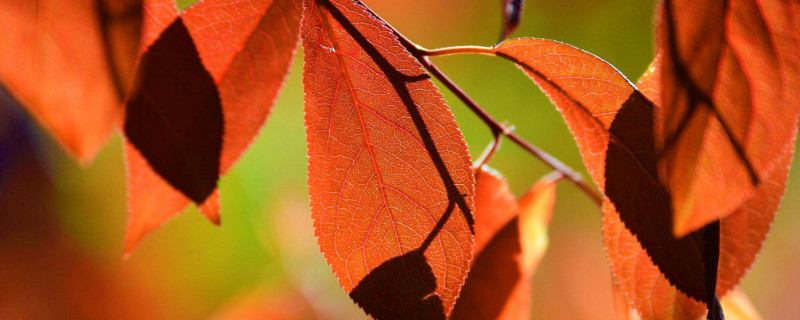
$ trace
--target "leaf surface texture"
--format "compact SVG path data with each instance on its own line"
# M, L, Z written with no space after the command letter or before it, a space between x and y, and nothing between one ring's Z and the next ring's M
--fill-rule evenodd
M302 34L305 59L304 77L305 105L309 166L309 190L315 231L321 250L341 285L354 301L371 316L380 319L405 319L412 318L443 319L451 310L467 274L473 251L472 221L474 181L469 154L460 130L442 97L419 63L400 43L390 29L359 2L351 0L323 1L306 0Z

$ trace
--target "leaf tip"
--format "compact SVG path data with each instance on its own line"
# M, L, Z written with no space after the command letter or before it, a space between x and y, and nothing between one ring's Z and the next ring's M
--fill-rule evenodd
M672 233L675 238L679 239L699 229L705 225L697 222L699 221L692 221L689 216L689 214L682 214L679 212L674 212Z
M124 262L128 261L132 253L132 252L123 251L121 258L121 261Z
M221 225L220 205L219 192L217 188L199 207L201 213L213 224L218 227Z
M130 229L126 234L121 259L122 261L126 261L129 259L133 252L138 246L141 240L141 236L131 232L130 233Z
M85 168L92 164L97 155L102 147L102 145L94 146L85 145L89 142L79 141L73 141L71 142L61 137L56 136L56 139L68 156L76 161L81 168ZM82 139L87 140L87 137Z

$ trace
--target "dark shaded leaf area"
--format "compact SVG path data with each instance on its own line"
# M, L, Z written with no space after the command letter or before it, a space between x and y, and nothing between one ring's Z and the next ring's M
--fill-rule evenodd
M175 188L197 203L201 203L215 190L218 177L222 144L223 124L222 106L216 85L203 65L190 35L181 18L177 18L162 34L142 57L136 76L138 84L127 104L124 131L129 141L141 152L153 169Z
M714 292L716 285L716 267L718 263L719 232L706 234L711 227L705 227L679 239L673 235L671 202L664 188L656 178L655 139L652 120L655 106L638 91L634 91L620 108L609 129L616 138L610 140L607 151L605 170L606 174L605 192L616 208L624 224L637 238L653 261L672 284L692 298L714 304ZM704 243L717 248L704 250ZM711 273L706 272L706 266L710 266Z
M436 286L436 279L431 268L421 250L415 250L398 257L393 258L374 269L350 292L350 297L369 314L376 319L446 319L441 298L435 294Z
M499 230L476 257L456 306L451 315L451 319L498 319L512 294L519 281L523 276L519 268L517 260L521 259L522 249L520 241L519 217L515 217Z

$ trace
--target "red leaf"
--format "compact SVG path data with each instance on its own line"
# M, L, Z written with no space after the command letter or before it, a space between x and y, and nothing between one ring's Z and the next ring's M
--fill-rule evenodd
M647 104L624 77L610 66L593 56L565 45L543 40L516 40L501 44L497 49L498 53L518 62L550 96L564 116L577 141L589 171L607 195L604 207L604 232L612 269L628 295L640 294L634 301L641 306L664 307L652 301L674 301L678 296L681 305L690 305L690 299L671 287L672 283L698 301L707 301L706 288L711 282L706 279L700 244L693 241L701 233L676 240L672 235L671 220L668 198L655 178L655 165L652 114L660 101L656 100L654 105ZM717 294L722 295L740 280L758 252L782 193L792 148L780 156L781 161L759 187L756 194L727 219L721 221ZM652 100L659 97L657 77L651 74L643 79L642 88ZM672 313L672 309L666 308L653 311L654 318ZM702 305L693 302L693 310L683 310L688 314L702 309ZM749 226L745 222L749 219L754 222Z
M209 0L200 2L179 14L173 0L151 0L145 5L146 15L144 45L150 48L169 25L181 20L186 27L204 68L210 76L221 100L222 124L221 131L200 122L185 115L199 112L200 104L187 104L192 95L181 96L169 91L172 97L183 101L171 107L169 113L180 113L179 109L188 109L182 117L174 117L168 122L170 127L188 126L221 140L221 150L207 144L202 146L208 156L186 157L186 153L171 155L172 163L182 163L166 169L159 169L160 158L168 155L162 152L145 155L132 143L126 145L130 215L124 250L128 254L144 236L180 212L191 199L201 204L201 211L214 223L219 223L219 197L215 181L230 168L249 145L266 119L283 84L294 55L299 32L300 3L296 0L252 1ZM186 184L184 179L174 177L182 169L186 176L204 176L201 191L192 191L198 183ZM172 74L170 79L177 83L196 85L199 78L188 74ZM191 145L198 135L186 135L192 139L178 137L184 146ZM144 146L151 147L158 137L154 136ZM139 128L152 134L153 127ZM158 103L162 108L167 106L162 98ZM191 57L183 56L184 61L189 61ZM216 161L216 168L209 165Z
M542 179L520 200L519 205L509 191L505 180L491 171L482 168L478 175L476 190L476 239L487 238L491 239L482 250L476 250L477 255L450 319L519 319L531 314L531 278L547 247L547 230L555 200L556 180L549 178ZM498 228L493 224L485 223L486 220L495 219L502 216L510 217ZM501 213L497 209L511 209Z
M59 142L69 153L83 163L89 163L121 120L121 103L130 83L141 24L141 0L87 0L69 1L47 0L6 0L0 3L0 49L0 81Z
M606 202L604 209L603 230L605 246L614 275L628 299L645 319L678 319L695 318L703 314L704 309L702 304L691 299L671 286L642 248L636 238L625 228L610 203ZM781 162L748 200L732 214L720 221L720 252L716 293L722 297L738 283L753 263L767 234L785 187L792 151L781 155ZM650 70L638 83L639 90L659 104L659 90L658 59Z
M607 202L612 202L620 213L625 226L633 232L668 279L698 299L702 299L706 286L700 249L692 238L674 239L670 227L671 217L668 198L656 179L653 136L652 106L621 73L597 57L573 47L553 41L533 39L520 39L503 42L495 50L496 54L516 62L548 95L564 117L578 144L585 164L594 180L606 195Z
M662 153L659 163L659 172L664 185L672 197L675 235L681 236L729 215L742 205L782 162L781 155L794 144L800 117L800 4L794 1L770 0L702 1L672 0L663 2L659 32L659 44L663 52L662 92L663 112L659 114L658 146Z
M124 131L127 139L148 162L151 168L195 203L203 203L215 189L219 173L223 126L222 106L217 88L212 78L203 66L191 37L181 18L177 18L162 33L143 55L140 61L136 78L137 83L126 106L126 115Z
M477 171L476 178L475 201L475 239L474 252L479 253L501 228L517 216L517 212L518 204L516 199L509 189L507 181L502 177L500 173L485 165Z
M359 2L351 0L323 1L306 0L302 34L305 57L304 82L309 168L309 190L315 230L321 250L341 285L368 314L378 319L443 318L451 309L466 276L473 250L472 209L474 182L469 153L455 119L422 67L399 42L392 31Z
M720 302L725 311L725 319L730 320L763 320L744 292L741 289L737 288L728 293ZM617 308L617 320L639 320L643 319L635 309L631 308L622 293L622 288L615 283L614 286L614 301ZM675 313L667 313L657 319L692 319L690 316L680 312L682 307L672 306ZM701 315L692 318L698 320L703 320L706 318ZM672 302L680 301L680 299L676 299Z

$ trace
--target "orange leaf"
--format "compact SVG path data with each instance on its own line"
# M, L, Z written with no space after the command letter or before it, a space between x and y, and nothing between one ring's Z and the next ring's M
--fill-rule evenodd
M0 5L0 48L0 81L22 104L59 142L70 154L84 164L91 161L121 119L121 104L130 84L141 24L141 0L82 0L70 1L48 0L5 0Z
M130 214L124 252L129 253L144 236L180 212L191 199L212 222L219 224L219 196L216 187L218 178L228 170L248 147L267 118L282 86L295 53L299 31L300 5L298 0L250 1L208 0L200 2L179 14L173 0L151 0L147 3L144 42L147 47L139 73L156 72L151 79L142 83L143 91L137 91L140 101L148 88L156 94L146 93L149 100L159 93L163 95L154 102L160 109L148 109L151 121L132 122L137 118L126 118L126 134L131 128L126 147ZM148 55L181 60L186 65L195 58L195 65L203 68L193 73L167 73L163 67L149 67L145 63ZM167 26L182 29L180 38L197 51L195 55L188 49L179 54L176 50L166 50L160 55L153 54L159 39L169 35ZM167 90L167 86L156 84L158 79L197 91L204 76L208 80L204 94L218 97L220 103L188 103L201 95L187 90ZM178 40L174 37L167 41L173 47ZM159 134L156 125L162 123ZM199 115L206 115L204 123ZM138 101L135 94L131 101ZM172 146L166 144L172 138ZM173 66L178 64L163 62Z
M151 168L173 186L196 203L203 203L215 189L219 175L223 127L222 105L216 84L202 64L187 28L180 17L171 23L141 57L136 78L137 83L127 104L124 130L127 140L147 161Z
M479 254L485 246L503 226L516 217L517 213L518 204L516 199L509 189L508 183L502 175L487 165L483 165L476 173L475 206L475 240L474 251Z
M701 1L672 0L663 2L659 29L659 44L663 58L662 87L663 112L658 114L658 147L662 154L659 161L659 175L671 198L674 210L674 234L681 236L729 215L742 205L782 162L782 154L795 142L800 116L800 5L795 1L771 0Z
M626 227L633 232L668 279L698 300L704 300L706 284L700 247L691 236L675 240L670 227L671 219L668 197L658 182L655 166L652 111L654 107L625 77L610 65L593 55L565 44L547 40L533 39L520 39L503 42L495 48L495 54L516 62L548 95L564 117L578 144L585 164L594 180L606 194L606 201L616 206Z
M739 287L727 293L721 300L721 304L725 311L726 320L762 320L762 318L754 307L745 293ZM614 301L617 308L617 320L642 320L637 311L629 306L626 298L622 293L622 288L615 282L613 287L614 291ZM662 317L658 319L692 319L687 316L678 317L674 314ZM693 317L698 320L702 320L705 318L702 316ZM676 302L681 300L674 300L671 302Z
M629 301L640 313L644 319L679 319L696 318L704 313L703 305L691 299L670 285L666 278L661 274L631 232L624 228L616 211L608 200L604 205L603 232L606 251L616 280L620 284ZM737 285L754 261L768 232L784 190L792 154L791 148L781 156L781 162L748 200L733 213L720 221L720 252L716 293L722 297L730 290ZM643 76L638 85L641 91L657 103L659 90L658 59L648 73Z
M737 288L726 295L721 301L722 305L726 311L726 319L731 320L762 320L762 318L754 307L745 293L741 289Z
M309 166L309 190L315 230L321 250L341 285L354 301L370 315L379 319L444 318L450 311L467 274L473 250L472 222L474 179L466 144L455 120L440 94L421 66L399 42L390 29L359 2L351 0L321 1L306 0L302 34L305 57L304 79L305 105Z
M476 250L477 254L465 284L450 319L514 319L527 318L531 312L531 278L547 247L547 230L555 200L555 192L557 179L545 178L538 182L517 204L504 179L484 167L478 174L476 190L476 238L487 237L491 239L482 250ZM486 220L495 219L502 215L508 216L501 228L495 228L493 224L481 223ZM501 208L511 210L504 213L497 212ZM490 187L498 188L493 191Z

